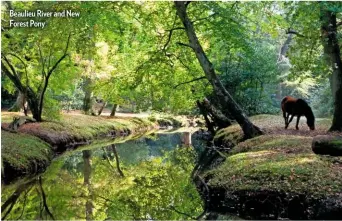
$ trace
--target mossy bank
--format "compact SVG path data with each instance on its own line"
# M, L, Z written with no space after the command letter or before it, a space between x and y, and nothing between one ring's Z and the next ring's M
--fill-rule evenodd
M55 155L63 152L68 149L72 149L80 145L90 144L95 141L126 136L142 135L147 132L153 130L158 129L160 125L156 122L151 122L150 120L142 118L126 118L110 117L64 114L59 121L48 121L37 123L28 123L19 127L17 133L13 133L1 130L1 144L3 181L7 182L19 176L27 174L32 174L44 170L51 160ZM13 118L17 113L2 112L2 127L6 128ZM180 126L181 122L174 120L176 126Z
M217 134L215 141L219 140L232 148L228 153L220 153L224 160L217 165L210 165L199 175L206 184L199 182L199 187L207 203L207 208L211 211L217 212L222 214L227 213L236 214L243 218L254 219L342 219L342 157L334 157L317 155L313 153L311 148L312 138L317 132L310 133L303 123L301 131L292 130L286 131L281 129L281 118L276 116L258 116L251 119L265 131L265 135L244 141L242 139L239 128L235 125L229 128L224 129ZM328 124L325 120L318 120L317 127L324 131Z

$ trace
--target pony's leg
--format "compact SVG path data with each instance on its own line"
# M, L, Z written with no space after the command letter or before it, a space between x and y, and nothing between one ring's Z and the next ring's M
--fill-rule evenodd
M290 121L289 122L290 113L287 113L285 119L285 129L287 129L289 125Z
M298 123L299 125L299 121L301 116L299 115L297 116L296 129L299 130Z
M294 117L294 115L291 115L290 121L289 119L286 129L287 128L293 119Z
M286 112L284 110L283 113L283 117L285 121L285 130L287 127L287 121L288 117Z

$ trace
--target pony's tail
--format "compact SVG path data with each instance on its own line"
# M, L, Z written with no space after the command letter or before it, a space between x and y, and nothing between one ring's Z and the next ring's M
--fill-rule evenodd
M283 98L281 102L281 108L283 112L285 112L285 108L284 105L288 99L288 96L287 96Z

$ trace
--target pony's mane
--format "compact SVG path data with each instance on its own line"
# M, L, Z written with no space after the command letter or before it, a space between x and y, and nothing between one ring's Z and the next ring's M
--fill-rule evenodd
M305 100L301 99L297 99L297 102L302 104L305 109L304 108L305 113L304 113L307 118L310 118L314 120L315 118L311 108Z

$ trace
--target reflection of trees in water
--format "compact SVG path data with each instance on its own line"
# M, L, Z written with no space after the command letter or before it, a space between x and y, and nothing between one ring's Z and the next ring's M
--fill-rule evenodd
M23 218L22 217L26 208L28 200L27 199L33 187L37 187L35 189L40 203L39 214L35 217L38 219L44 219L44 211L49 218L50 219L55 220L54 216L50 211L49 207L47 203L46 196L42 183L42 179L40 175L38 178L32 178L28 181L21 184L17 186L15 190L7 200L2 204L1 209L3 215L1 219L5 220L9 214L13 211L12 216L8 219L14 219L18 220ZM21 197L21 202L18 202ZM12 209L16 206L16 209ZM15 218L15 214L17 217ZM16 213L19 212L19 214Z
M55 159L42 177L42 190L39 186L39 182L35 180L29 188L22 191L22 187L17 186L20 197L15 200L10 200L3 205L2 216L9 219L52 219L48 212L49 211L55 219L101 219L187 219L195 217L202 211L201 200L190 178L191 171L194 165L194 152L192 148L174 148L181 143L181 134L158 135L159 142L150 139L149 143L155 148L154 153L161 152L161 156L155 155L150 159L150 146L145 142L149 139L140 139L139 141L129 142L92 150L83 150ZM4 187L3 199L7 199L17 190L12 188L10 192ZM160 150L165 149L164 143L173 151L166 152ZM42 191L44 191L46 207L45 209ZM126 176L123 178L118 169ZM13 205L9 212L12 201Z
M62 169L68 170L69 173L75 176L81 177L83 174L84 161L82 155L83 157L83 153L81 152L75 152L75 153L71 155L66 158L64 158L65 161L63 165Z
M88 190L88 195L86 200L85 207L86 220L93 220L93 215L94 205L92 201L93 196L93 191L91 185L91 176L92 172L91 161L91 151L89 150L83 150L82 152L83 156L84 166L84 184L87 188Z
M119 157L116 149L116 145L114 144L111 145L107 147L107 149L111 150L113 154L114 158L115 157L116 164L116 168L121 177L124 177L124 175L121 169L120 164ZM111 160L113 160L113 157L109 157L112 156L112 154L108 154L106 148L105 148L103 147L102 149L104 153L104 157L105 157L109 165L113 170L114 168L115 167L111 164Z
M22 184L18 185L14 192L10 196L2 205L1 208L2 214L3 214L1 219L3 220L6 219L9 214L12 210L18 199L24 191L24 201L22 210L22 214L24 212L26 204L27 195L31 190L33 186L36 182L36 179L31 179L31 180ZM22 215L18 217L18 219L21 218Z

